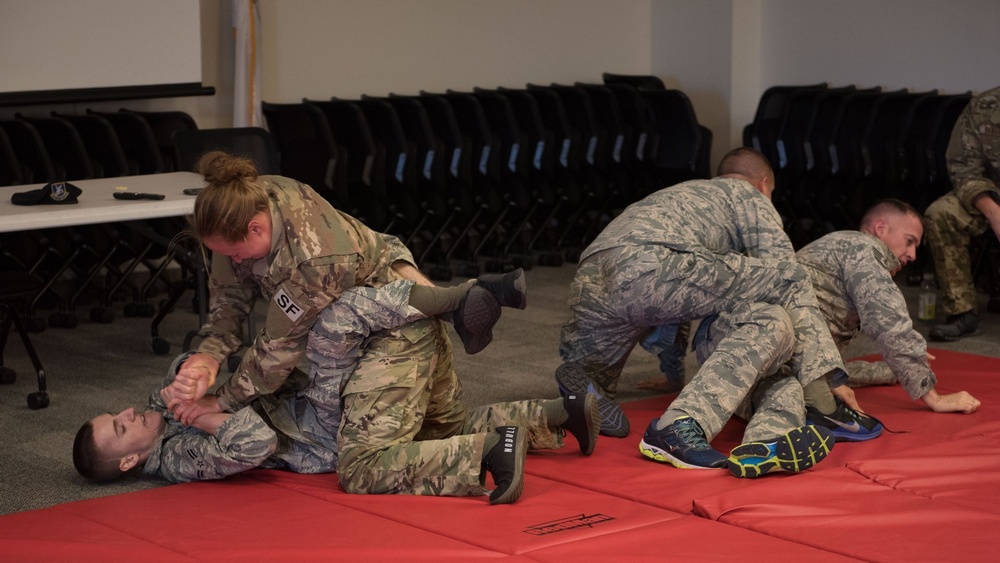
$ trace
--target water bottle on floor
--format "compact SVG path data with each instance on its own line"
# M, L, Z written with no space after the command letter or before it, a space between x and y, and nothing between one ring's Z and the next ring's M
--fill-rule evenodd
M932 321L936 319L936 286L933 273L929 272L923 274L923 280L920 286L918 305L918 319L925 321Z

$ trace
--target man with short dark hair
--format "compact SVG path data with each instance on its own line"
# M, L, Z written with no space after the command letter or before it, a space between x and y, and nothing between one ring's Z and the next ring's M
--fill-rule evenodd
M623 438L629 431L628 420L613 399L622 369L633 347L655 327L686 322L719 314L734 314L747 319L764 312L793 328L788 360L799 383L817 390L815 398L828 413L836 404L824 378L846 381L839 355L823 322L805 272L794 260L794 250L770 201L775 176L763 154L745 147L729 152L720 163L718 176L711 180L692 180L657 192L630 206L610 224L584 252L570 291L571 318L563 327L560 349L563 362L555 376L563 393L591 391L601 396L602 433ZM686 411L669 411L649 424L639 448L647 457L685 467L726 467L727 456L710 448L705 438L741 402L765 367L781 357L784 346L777 334L760 325L741 324L741 333L723 341L700 371L706 381L724 382L729 392L711 400L686 402Z

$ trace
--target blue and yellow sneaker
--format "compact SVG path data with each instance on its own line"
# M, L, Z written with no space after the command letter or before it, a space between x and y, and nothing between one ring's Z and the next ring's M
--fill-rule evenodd
M727 464L726 456L710 446L700 425L691 416L682 416L661 430L656 429L657 418L650 422L639 445L640 452L646 457L656 461L668 463L683 469L706 469L725 468Z
M630 425L629 421L620 407L614 400L605 396L604 391L597 386L585 373L579 366L569 363L563 363L556 371L555 375L561 396L567 396L572 394L581 395L591 394L596 397L598 409L600 416L600 434L613 437L626 437L630 431Z
M833 434L825 426L807 425L795 429L772 441L747 443L736 447L731 452L727 462L730 473L736 477L745 478L755 478L773 471L799 472L811 467L826 457L833 448L835 442Z

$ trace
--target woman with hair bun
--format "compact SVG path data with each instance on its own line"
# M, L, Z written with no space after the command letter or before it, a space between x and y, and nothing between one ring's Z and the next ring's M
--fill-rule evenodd
M428 316L451 312L455 326L471 354L488 344L501 305L524 307L524 272L482 277L451 288L435 288L416 268L411 254L396 237L373 231L355 218L335 209L309 186L284 176L259 175L254 161L215 150L200 157L197 169L208 185L197 196L190 224L192 235L211 251L209 320L200 330L201 341L196 352L182 365L168 392L171 398L167 406L180 421L188 422L207 412L232 412L260 396L278 391L305 352L309 335L320 314L352 287L379 289L369 306L375 316L390 310L401 323L417 314ZM257 299L267 300L266 320L230 379L212 395L205 394L215 383L221 363L242 345L242 326ZM332 357L347 356L351 345L343 341L344 350L323 350ZM387 303L381 308L374 304L376 299Z

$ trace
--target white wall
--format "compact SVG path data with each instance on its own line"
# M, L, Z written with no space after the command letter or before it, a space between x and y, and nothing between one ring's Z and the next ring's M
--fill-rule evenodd
M713 131L713 162L717 161L729 146L730 115L733 59L732 15L733 9L731 0L710 0L699 2L688 0L654 0L651 13L652 31L650 74L660 76L667 88L680 89L691 98L699 122Z
M828 82L832 85L856 84L860 87L882 86L884 90L907 88L913 91L937 89L944 93L985 90L1000 83L1000 3L993 0L837 0L764 0L762 18L765 23L761 55L761 77L763 85Z
M323 99L332 96L352 98L362 95L414 94L419 91L468 90L474 87L523 87L527 83L600 82L602 72L648 73L650 53L650 0L423 0L410 2L397 0L300 0L296 2L261 0L264 39L263 100L271 102L295 102L304 97Z
M263 98L271 102L291 102L307 97L378 95L495 86L519 87L527 83L598 81L602 72L653 74L690 95L700 121L714 130L714 159L740 142L741 129L751 118L761 93L770 85L820 82L917 90L938 89L943 93L983 90L1000 83L1000 2L991 0L407 0L261 0L263 36ZM201 0L203 83L217 88L213 97L88 104L56 110L81 112L86 108L182 109L192 114L201 127L220 127L232 124L233 41L228 0ZM47 113L51 108L0 108L0 117L18 111Z

